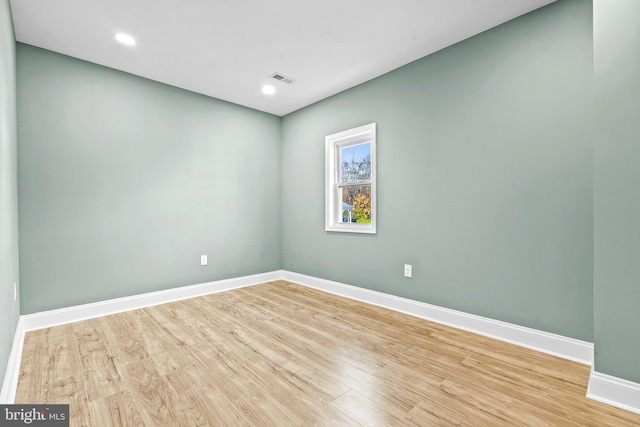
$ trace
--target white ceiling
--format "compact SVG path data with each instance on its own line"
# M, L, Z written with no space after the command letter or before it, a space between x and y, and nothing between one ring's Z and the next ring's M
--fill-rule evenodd
M373 78L556 0L226 0L11 0L16 37L18 41L280 116L284 115ZM137 38L136 46L124 46L114 40L116 32L125 32ZM276 71L297 80L288 86L269 78ZM261 93L262 85L271 82L279 89L275 95L267 96Z

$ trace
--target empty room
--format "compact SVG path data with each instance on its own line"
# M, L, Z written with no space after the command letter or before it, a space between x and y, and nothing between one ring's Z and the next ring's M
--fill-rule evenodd
M0 425L145 426L385 426L390 425L439 426L639 426L640 421L640 123L640 0L544 0L254 1L0 0Z

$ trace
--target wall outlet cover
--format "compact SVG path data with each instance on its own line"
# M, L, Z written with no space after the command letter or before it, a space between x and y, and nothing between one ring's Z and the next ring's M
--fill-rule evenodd
M412 276L412 265L408 264L404 264L404 276L408 278L411 278Z

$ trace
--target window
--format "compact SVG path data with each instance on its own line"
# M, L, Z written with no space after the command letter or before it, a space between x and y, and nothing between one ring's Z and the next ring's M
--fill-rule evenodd
M326 150L326 195L325 230L329 231L376 234L376 124L372 123L367 125L330 135L325 138Z

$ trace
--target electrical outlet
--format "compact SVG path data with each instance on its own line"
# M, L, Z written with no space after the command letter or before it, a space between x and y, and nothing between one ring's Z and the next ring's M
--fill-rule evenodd
M206 255L201 255L201 261L200 259L201 266L206 266L208 263L208 256Z
M408 264L404 264L404 277L411 278L412 276L412 265Z
M14 302L18 301L17 300L17 285L15 282L13 285L14 298Z

